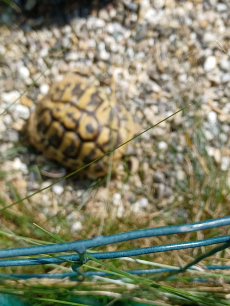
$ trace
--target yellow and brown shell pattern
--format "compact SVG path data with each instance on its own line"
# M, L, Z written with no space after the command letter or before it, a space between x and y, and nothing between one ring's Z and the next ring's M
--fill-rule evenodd
M78 169L96 159L133 137L134 133L134 125L132 117L123 106L117 104L115 100L109 101L106 94L98 87L90 85L80 77L75 76L66 77L61 81L53 84L48 93L37 105L35 111L30 117L28 129L30 142L48 157L56 160L62 164L72 169ZM108 172L109 156L106 156L87 167L84 172L93 179L104 175ZM125 146L123 146L113 152L113 170L117 165L125 150Z

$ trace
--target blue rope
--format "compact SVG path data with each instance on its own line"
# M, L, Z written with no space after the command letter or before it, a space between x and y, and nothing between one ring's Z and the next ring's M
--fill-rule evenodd
M5 279L9 279L9 277L16 278L25 279L38 278L36 279L47 278L51 279L56 278L64 278L68 277L73 278L79 276L79 274L75 272L69 272L65 273L56 273L52 274L48 273L38 274L18 274L14 273L10 274L6 273L0 273L0 280L1 278ZM124 271L130 274L134 274L139 275L143 274L164 273L174 271L180 268L181 267L177 267L173 268L162 268L144 269L130 270ZM113 276L113 274L108 272L88 271L82 273L85 277L96 276ZM225 270L230 269L229 265L210 265L202 267L205 269L212 270ZM190 269L196 270L195 268L191 267Z
M179 243L156 246L137 249L121 251L97 253L92 253L91 256L97 259L107 259L124 257L128 257L147 254L151 253L155 253L176 250L184 249L193 248L228 242L230 243L230 235L226 236L223 236L201 240L196 241ZM21 259L5 260L0 260L0 267L19 266L36 265L56 263L61 263L64 261L79 261L79 257L78 253L73 255L67 255L63 256L59 255L58 257L63 259L51 258L52 257L35 258ZM86 261L90 260L86 257Z
M151 237L185 233L202 230L223 226L230 225L230 217L226 217L222 218L214 219L201 222L180 225L154 228L133 231L117 234L105 236L98 237L91 239L66 243L53 244L49 245L37 246L22 248L14 248L10 249L0 250L0 258L23 256L27 256L51 253L74 251L78 253L83 253L86 249L98 247L114 243L127 241L135 239ZM137 250L133 250L131 255L126 255L124 256L132 256L150 253L153 251L147 251L147 253L142 253ZM190 242L192 248L196 246L193 246L194 242ZM76 256L75 254L74 260L78 260ZM39 261L39 259L35 259L34 262ZM129 251L125 251L120 253L122 254ZM112 256L113 257L105 257L108 258L116 258ZM179 249L184 247L176 248L174 249ZM168 244L169 249L166 250L171 250ZM149 248L145 248L141 250L148 249ZM124 255L122 255L118 257L123 257ZM102 256L100 259L104 259ZM43 264L38 262L37 264ZM216 243L221 243L219 242L213 242ZM47 259L42 259L43 261ZM179 244L174 245L178 246ZM157 252L164 251L162 250Z

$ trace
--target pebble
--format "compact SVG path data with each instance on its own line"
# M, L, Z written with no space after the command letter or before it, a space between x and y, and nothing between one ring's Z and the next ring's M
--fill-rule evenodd
M40 50L39 54L42 58L47 56L48 54L49 53L47 48L44 48Z
M162 141L158 143L158 149L161 150L167 150L168 146L168 144L166 142Z
M147 208L148 206L148 199L146 198L141 198L140 200L135 203L131 206L131 211L132 211L136 213L137 213L143 210L143 208Z
M101 51L97 53L97 56L98 60L108 61L110 58L110 53L105 50L101 50Z
M51 87L47 84L43 84L41 85L40 86L40 91L42 95L46 95L48 92L50 88Z
M9 105L9 104L13 103L20 97L20 93L17 91L13 91L9 92L3 92L1 95L1 97L2 101L6 103L8 107Z
M230 70L230 61L226 60L221 60L223 61L220 61L219 65L222 70L225 71L229 72Z
M81 231L83 228L82 223L79 221L77 221L73 223L71 227L71 232L73 233Z
M227 156L222 156L221 161L221 170L223 171L227 171L229 169L230 163L230 158Z
M22 164L21 160L17 157L13 160L12 168L15 170L20 170Z
M153 178L154 182L159 183L163 183L165 181L165 177L164 173L160 172L155 172Z
M131 165L130 170L132 174L136 173L138 171L139 167L139 160L138 158L134 156L130 156L130 163Z
M9 115L11 114L6 114L4 117L4 123L8 126L10 126L11 125L13 121L11 116ZM0 121L0 133L3 132L5 132L1 130L1 122L3 121Z
M165 0L154 0L154 8L158 10L162 9L163 8L165 4Z
M155 195L157 199L160 199L164 197L165 187L165 185L161 183L156 185L155 186Z
M118 206L122 204L121 201L121 195L119 193L115 193L113 196L112 201L113 205Z
M16 120L19 118L21 118L25 120L27 120L28 119L30 115L30 111L29 111L28 107L20 104L16 104L12 109L13 109L12 114L13 119Z
M214 56L211 56L207 57L207 58L204 63L204 68L206 72L208 72L212 70L216 67L216 58Z
M179 169L176 173L177 179L180 181L184 181L186 177L185 172L183 170Z
M78 58L78 53L74 51L71 51L67 53L66 52L65 59L67 62L72 61L76 61Z
M230 73L226 73L222 75L222 83L229 83L230 81Z
M223 12L228 10L228 8L226 4L224 3L217 3L217 6L216 7L218 12Z
M6 127L4 123L2 122L4 121L0 121L0 139L2 139L3 135L3 134L6 130Z
M125 213L125 209L123 205L119 205L117 209L117 213L116 214L118 218L122 218L123 217Z
M27 79L30 75L30 72L28 68L24 66L20 67L18 69L18 74L19 78L23 80Z
M129 11L137 12L138 8L138 4L134 2L129 2L131 3L128 3L126 7L127 7L127 9L131 10Z
M52 191L57 195L61 195L64 191L64 187L60 184L56 184L52 186Z
M217 116L216 112L212 111L207 114L207 118L210 124L212 125L216 125L217 121Z
M30 107L33 105L33 101L27 97L26 96L22 96L20 99L21 104L25 106Z

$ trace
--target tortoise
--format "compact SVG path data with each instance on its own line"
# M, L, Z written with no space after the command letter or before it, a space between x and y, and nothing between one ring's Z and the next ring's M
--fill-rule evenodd
M102 89L98 86L90 84L87 80L78 75L68 75L60 81L53 84L45 97L37 103L35 110L31 115L29 119L28 126L29 141L46 156L59 162L72 170L76 170L102 156L113 148L115 148L133 137L134 133L134 123L131 114L126 110L124 106L118 104L115 98L109 98ZM84 169L83 171L89 178L93 179L103 176L108 172L109 160L109 155L107 155ZM112 169L116 168L125 151L125 145L114 151L113 156L113 164Z

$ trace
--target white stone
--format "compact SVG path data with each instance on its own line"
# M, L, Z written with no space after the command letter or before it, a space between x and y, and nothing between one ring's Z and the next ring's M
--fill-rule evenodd
M57 195L61 195L63 193L64 189L64 187L60 184L54 184L56 185L52 186L52 191Z
M97 49L101 51L105 50L105 42L102 41L98 43L97 48Z
M106 24L104 20L102 19L97 18L95 23L94 24L95 28L104 28Z
M207 148L207 152L209 156L214 156L215 152L215 148L213 147L207 147L206 150Z
M6 125L10 125L12 123L12 119L10 115L11 114L6 114L4 118L4 122ZM0 131L1 133L1 129L0 127Z
M30 75L29 69L27 67L23 66L21 67L19 67L18 70L18 77L23 80L27 79Z
M124 209L123 205L119 205L117 209L117 214L116 214L118 218L120 218L124 216L125 209Z
M23 174L28 174L29 172L26 164L25 163L21 163L21 165L20 170L21 170Z
M135 203L131 206L131 211L135 212L136 213L137 213L143 210L144 207L145 209L148 205L148 199L146 198L141 198L140 200Z
M148 199L146 198L141 198L139 201L140 207L147 207L148 205Z
M207 79L211 82L217 85L219 85L221 82L221 74L217 72L218 73L211 73L213 72L207 74Z
M230 71L230 62L227 60L221 60L219 64L221 69L228 72Z
M63 79L63 75L57 74L59 75L56 75L54 79L56 83L57 82L58 82L62 80Z
M42 95L46 95L48 92L50 88L51 87L47 84L42 84L40 87L40 91Z
M122 204L121 201L121 195L119 193L115 193L113 196L112 200L113 204L113 205L118 206Z
M48 54L48 49L46 48L45 48L41 49L41 51L39 53L39 54L42 58L47 56Z
M22 164L20 159L17 157L16 157L13 162L12 165L13 169L16 170L20 170Z
M218 12L223 12L228 10L228 8L226 4L222 3L217 3L217 6L216 7Z
M215 125L217 122L217 116L216 112L212 111L207 114L207 118L209 122L211 125Z
M225 73L227 74L223 74L222 79L222 83L228 83L230 80L230 73Z
M219 135L221 143L226 143L228 139L228 135L224 134L226 133L222 133Z
M96 44L95 39L91 38L87 41L87 44L88 48L95 48L96 46Z
M210 56L205 60L204 67L205 71L207 72L213 70L216 66L216 58L214 56Z
M181 74L179 77L179 81L184 82L188 81L187 80L187 74Z
M153 92L154 92L158 93L162 91L161 87L156 83L152 81L151 84L150 82Z
M221 151L219 149L215 149L214 154L214 159L216 163L220 164L221 160Z
M203 36L203 41L207 43L211 42L215 42L215 40L216 38L214 33L206 32L205 32Z
M214 139L214 137L213 133L206 129L204 129L204 134L207 140L210 141Z
M2 101L6 103L7 105L7 106L12 103L16 101L20 96L20 93L17 91L13 91L9 92L3 92L1 95Z
M229 157L225 156L222 156L221 161L221 170L223 171L227 171L229 169L230 161Z
M65 60L68 61L76 61L78 58L78 53L74 51L71 51L67 53L65 57Z
M42 182L41 185L41 189L42 189L46 188L52 184L52 182L47 180L47 181ZM46 190L42 191L42 192L46 193L48 191Z
M165 0L154 0L154 7L157 9L162 9L163 8L165 4Z
M107 31L109 34L113 34L115 30L114 25L113 23L108 23L107 26Z
M145 20L149 22L153 22L155 19L157 15L157 11L153 8L150 8L147 12L144 17Z
M186 180L185 179L186 176L184 171L180 169L178 171L177 169L176 176L177 174L177 179L180 181Z
M70 25L67 25L62 28L62 33L64 34L68 34L72 32L72 29Z
M158 149L163 150L167 150L168 146L168 144L166 142L162 141L158 143Z
M72 232L79 231L81 231L83 227L82 226L81 222L79 221L75 221L77 222L73 223L72 228L71 227Z
M26 106L19 104L15 104L17 105L14 105L12 113L13 119L16 120L19 118L21 118L25 120L27 120L29 118L30 114L29 108Z
M106 24L104 20L99 18L91 17L87 19L87 29L90 30L96 30L102 28L104 28Z
M104 60L105 61L109 60L110 56L110 52L109 54L106 50L102 50L99 52L99 56L98 56L100 60Z
M0 120L0 139L2 139L3 134L6 130L6 126L5 125L2 120L1 122Z

